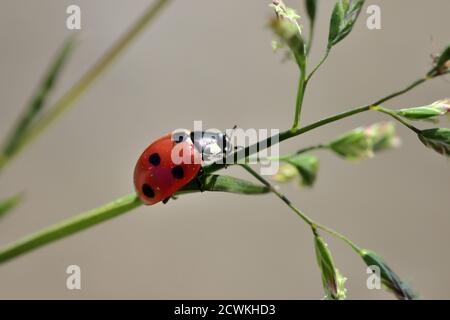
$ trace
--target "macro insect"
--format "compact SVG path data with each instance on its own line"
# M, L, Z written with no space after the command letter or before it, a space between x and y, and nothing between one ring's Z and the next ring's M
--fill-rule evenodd
M162 201L165 203L179 190L191 181L195 179L199 187L199 190L203 191L201 183L199 178L202 174L202 166L225 158L232 150L230 139L226 134L220 132L208 131L199 131L179 130L166 135L156 140L146 148L137 161L134 172L134 179L135 189L141 200L148 205L152 205Z

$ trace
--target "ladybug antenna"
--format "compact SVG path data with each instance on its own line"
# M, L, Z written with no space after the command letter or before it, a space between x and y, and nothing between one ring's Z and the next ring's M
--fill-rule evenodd
M230 141L233 136L238 126L236 125L234 125L229 136L227 137L230 139Z

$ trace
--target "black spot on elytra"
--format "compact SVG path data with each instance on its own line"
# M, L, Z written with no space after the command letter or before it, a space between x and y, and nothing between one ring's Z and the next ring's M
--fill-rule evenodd
M184 176L184 172L183 167L179 166L174 167L171 171L172 173L172 176L176 179L182 179Z
M142 191L145 196L149 198L153 198L155 195L154 191L151 186L147 185L149 184L144 184L142 187Z
M158 166L160 164L161 160L161 159L158 153L154 153L149 156L149 160L150 164L152 164L154 166Z

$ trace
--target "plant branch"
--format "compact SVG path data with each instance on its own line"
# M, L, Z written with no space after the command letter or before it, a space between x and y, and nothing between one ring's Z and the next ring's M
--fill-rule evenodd
M320 229L341 240L353 249L364 261L368 266L375 265L382 268L381 275L383 281L387 288L394 292L394 293L398 299L410 299L415 296L411 290L404 286L404 282L391 270L383 260L372 251L361 248L348 238L340 233L328 227L318 223L308 217L292 204L293 203L281 193L268 181L247 165L242 165L242 167L258 180L264 184L267 188L279 198L287 205L303 220L310 226L315 238L319 235L318 230Z
M294 131L298 130L300 124L302 107L306 88L305 70L302 70L300 76L298 86L296 102L296 106L295 110L294 121L292 126L292 130Z
M282 156L277 159L282 160L289 158L290 158L293 156L303 154L312 151L328 149L329 148L328 145L322 144L316 144L318 145L314 145L297 150L295 153Z
M322 144L317 144L312 146L306 147L296 151L295 154L297 155L305 153L312 151L319 150L327 149L328 147L328 145Z
M225 158L225 163L229 164L234 163L238 163L251 155L257 150L258 152L272 146L272 141L282 142L289 139L305 133L322 126L354 115L360 113L370 110L370 106L366 106L362 107L359 107L318 121L295 131L291 130L287 130L279 134L270 137L253 145L247 147L242 150L233 152ZM204 173L211 173L221 169L224 167L223 161L219 161L204 168Z
M377 106L383 104L383 103L396 97L404 94L410 91L416 87L424 83L429 80L433 79L433 77L426 76L428 77L421 78L417 80L405 88L403 89L393 93L377 101L372 104L373 106Z
M268 181L260 175L249 166L245 164L240 165L260 182L264 184L267 188L279 198L289 207L304 221L310 226L313 230L317 228L313 220L303 213L297 208L293 205L293 204L286 196L281 193Z
M8 157L6 157L0 161L0 169L5 166L8 162L48 128L60 115L72 106L75 102L112 63L149 23L153 21L160 12L171 0L158 0L152 4L127 32L111 47L85 75L65 94L52 106L46 114L42 116L36 124L32 126L25 132L17 146L15 152Z
M283 160L287 160L292 157L298 155L306 153L312 151L327 149L329 148L329 146L324 144L317 144L319 145L314 145L300 149L294 153L284 155L280 156L268 157L263 157L249 158L250 162L253 160L265 160L272 161Z
M42 112L50 93L52 93L57 82L69 58L73 51L75 44L75 34L74 34L65 40L64 44L57 54L55 58L33 96L31 100L23 111L6 140L2 149L2 154L5 159L14 154L17 146L30 126L40 114ZM2 167L3 161L1 161L0 168Z
M232 153L226 158L225 163L236 163L251 155L250 152L256 150L260 151L266 148L270 148L272 145L272 141L282 142L320 127L337 121L357 114L371 110L376 106L382 103L406 93L427 81L439 77L428 77L422 78L414 82L406 88L391 94L371 104L364 106L355 108L321 120L296 130L288 130L259 142L254 145L247 147L242 151ZM222 169L225 164L218 162L205 167L205 173L210 173ZM450 74L450 70L446 72L439 75L440 76ZM415 129L410 128L411 130Z
M278 191L276 187L271 184L270 182L260 175L249 166L245 164L241 166L260 182L264 184L267 188L279 198L300 217L304 221L312 228L312 232L316 234L316 230L320 229L342 240L350 246L354 250L359 253L361 250L358 246L349 239L343 235L336 231L328 227L316 222L310 218L293 205L293 203L284 195Z
M331 49L329 48L328 47L325 53L325 54L321 60L312 71L308 76L306 79L306 83L310 83L309 82L312 77L317 71L324 63L327 59L330 53Z
M340 233L328 227L318 223L316 223L317 230L318 229L320 229L339 239L343 241L347 244L357 253L359 253L361 250L362 249L358 246L352 241Z
M110 203L77 215L31 235L9 245L0 250L0 264L10 259L44 245L66 237L74 233L85 229L130 211L142 205L136 193L133 193L122 197ZM245 195L259 195L271 192L267 187L244 180L224 175L204 175L199 178L203 187L203 191L214 192L224 192ZM198 185L195 181L192 181L174 194L174 198L185 194L196 193L200 191ZM21 200L21 196L17 195L16 197L8 199L7 202L0 203L0 215L5 211L10 209Z
M125 213L141 205L141 202L135 193L119 198L112 202L63 221L24 238L5 247L0 250L0 264L10 259L54 241L58 240L108 220Z
M416 133L420 133L422 131L421 130L412 125L408 122L403 119L399 116L392 110L378 106L375 106L371 107L371 110L379 111L379 112L387 114L392 117L411 130Z
M127 196L122 197L110 203L69 219L24 238L7 246L0 250L0 263L37 248L53 241L63 238L76 232L80 231L127 212L139 206L141 202L134 193ZM326 118L294 131L290 130L283 132L278 136L271 137L263 141L262 147L267 148L271 147L273 139L279 139L278 142L284 141L330 123L370 110L373 105L360 107ZM310 225L328 232L336 236L345 241L356 250L357 246L343 236L331 229L316 223L296 208L293 205L287 198L280 193L267 181L263 177L257 178L258 174L252 170L256 174L255 178L262 182L267 186L266 182L271 186L270 189L288 205L306 222ZM256 146L252 146L246 147L244 153L238 153L234 152L227 157L226 163L233 163L248 157L255 150L263 150L259 148L262 142L258 142ZM221 169L225 166L223 163L217 162L204 168L205 175ZM423 81L416 83L403 90L389 96L390 99L411 90ZM379 101L388 101L387 97Z
M4 216L20 204L23 199L23 193L19 193L15 195L4 200L0 201L0 218Z

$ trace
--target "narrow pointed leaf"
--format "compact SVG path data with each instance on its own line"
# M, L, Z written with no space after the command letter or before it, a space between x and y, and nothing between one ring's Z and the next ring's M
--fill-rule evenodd
M222 175L205 175L200 178L200 183L204 191L219 192L226 192L231 193L251 195L258 194L264 194L270 192L269 188L265 186L251 182L246 180L240 179L234 177ZM180 194L184 193L199 192L199 186L197 182L191 181L189 184L182 188L178 193Z
M450 69L450 44L440 55L436 61L436 63L432 70L430 71L428 75L432 76L436 76L440 75L446 71Z
M18 194L13 196L5 200L0 201L0 217L4 216L5 215L12 210L18 205L20 204L20 203L23 199L23 194L21 193Z
M450 128L434 128L432 129L422 130L418 135L423 144L441 154L446 156L450 156Z
M413 291L411 287L403 281L400 278L386 263L379 255L374 252L370 250L362 249L359 253L362 258L365 262L368 267L377 266L380 271L381 280L386 289L394 293L397 298L401 300L412 300L418 298L417 294Z
M315 235L315 248L317 261L319 268L321 272L323 285L326 296L325 297L326 299L335 300L342 300L346 298L346 290L344 286L345 280L336 268L330 251L327 244L325 242L319 235Z
M338 0L333 10L330 22L330 26L328 44L329 49L338 43L346 37L352 30L356 22L359 15L364 4L364 0Z
M338 137L329 144L330 149L339 155L349 160L362 160L372 158L375 153L397 147L399 145L400 141L396 134L395 127L391 122L382 122L381 123L377 123L370 126L357 128Z
M52 64L46 74L42 82L38 88L29 104L25 109L22 115L18 120L9 137L5 144L2 152L5 156L9 156L15 152L24 134L33 122L41 112L50 94L53 90L71 53L72 53L74 46L74 37L69 37L64 44L56 56Z
M437 67L439 68L446 67L448 68L447 64L450 60L450 46L448 46L442 53L439 58L437 62Z
M330 149L334 151L337 154L349 160L361 160L373 157L372 141L367 135L364 128L358 128L354 130L340 136L329 144Z
M312 26L314 23L316 18L317 6L317 0L305 0L305 3L306 11L310 20Z
M450 99L446 99L437 101L430 105L418 107L408 108L401 109L397 111L397 114L401 116L410 120L420 120L433 119L446 114L450 112Z
M319 159L315 156L306 154L294 156L285 160L287 163L295 167L298 171L301 177L301 185L310 187L316 182L317 175L319 168Z

